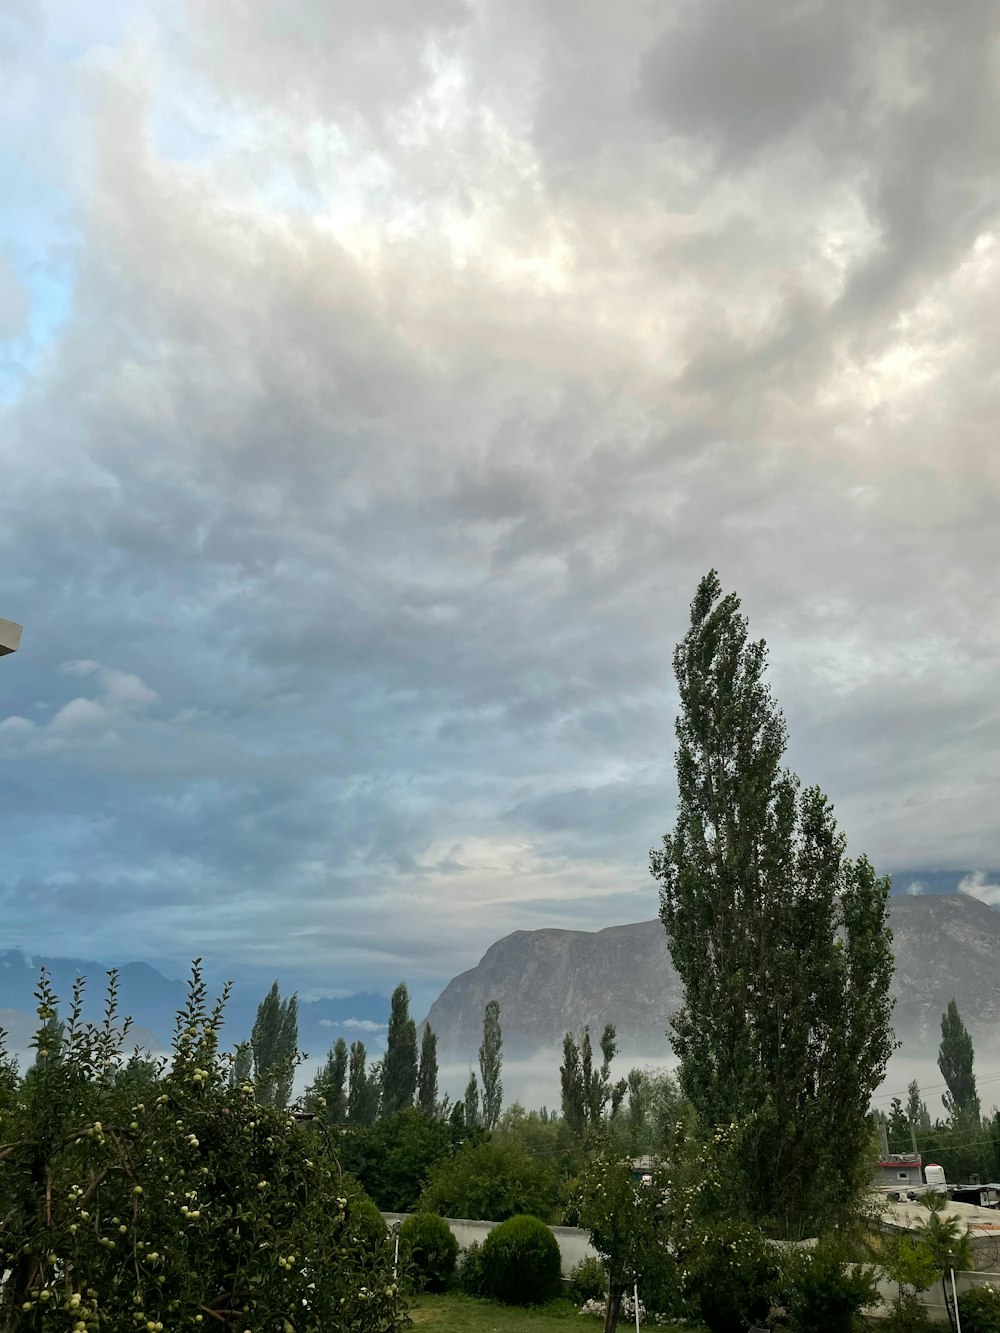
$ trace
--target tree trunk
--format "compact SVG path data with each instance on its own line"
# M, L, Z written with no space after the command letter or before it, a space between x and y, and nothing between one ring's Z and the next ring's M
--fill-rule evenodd
M617 1323L624 1290L620 1284L611 1284L607 1299L604 1326L604 1333L614 1333Z

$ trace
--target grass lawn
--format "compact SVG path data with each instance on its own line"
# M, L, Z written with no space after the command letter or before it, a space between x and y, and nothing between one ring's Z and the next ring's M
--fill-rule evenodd
M567 1333L575 1321L582 1333L600 1333L602 1326L600 1320L581 1317L572 1303L563 1299L542 1307L511 1307L458 1294L442 1295L424 1295L417 1298L411 1312L414 1328L422 1333Z
M601 1333L604 1324L601 1319L581 1316L576 1305L566 1300L557 1300L543 1307L511 1307L458 1294L424 1295L417 1298L410 1312L414 1327L421 1333L567 1333L574 1327L581 1333ZM626 1331L630 1324L623 1322L618 1327ZM675 1326L675 1333L684 1333L682 1326ZM689 1333L699 1333L692 1327Z

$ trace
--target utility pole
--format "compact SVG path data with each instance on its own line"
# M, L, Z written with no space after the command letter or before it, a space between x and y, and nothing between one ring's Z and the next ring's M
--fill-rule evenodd
M16 652L19 646L22 632L22 626L10 620L0 619L0 656Z

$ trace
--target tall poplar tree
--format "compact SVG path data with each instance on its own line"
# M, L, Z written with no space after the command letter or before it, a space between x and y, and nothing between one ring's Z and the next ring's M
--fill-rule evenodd
M877 877L867 858L849 861L828 800L817 787L804 788L782 764L787 736L784 719L764 681L766 644L750 641L737 596L723 593L715 570L702 579L692 604L690 626L673 657L681 708L676 722L677 826L650 855L670 951L684 988L684 1005L671 1021L681 1086L705 1129L735 1121L743 1126L736 1162L743 1179L737 1192L751 1217L789 1236L807 1235L844 1214L867 1179L869 1168L868 1109L893 1047L890 986L893 964L888 916L889 879Z
M257 1100L266 1106L282 1108L287 1107L291 1094L298 1051L297 996L293 994L288 1000L281 1000L278 983L276 980L258 1008L250 1043L253 1060L253 1078Z
M481 1123L480 1110L480 1095L475 1071L470 1070L470 1077L464 1093L464 1125L471 1129Z
M918 1080L914 1079L908 1084L906 1112L907 1121L915 1131L928 1132L931 1127L931 1118L927 1106L921 1096Z
M438 1082L437 1037L428 1023L425 1023L422 1036L417 1089L417 1105L426 1116L434 1116L437 1108Z
M343 1124L347 1117L347 1077L349 1058L347 1045L344 1037L339 1037L328 1053L325 1064L320 1070L310 1091L310 1103L314 1104L316 1099L321 1096L325 1099L326 1105L322 1112L322 1118L328 1123L334 1125Z
M974 1070L974 1051L971 1037L960 1015L956 1001L953 997L941 1019L941 1039L938 1058L939 1069L949 1089L941 1098L954 1124L974 1125L978 1129L981 1118L981 1109Z
M588 1026L584 1027L582 1039L579 1044L571 1032L564 1034L564 1057L560 1072L563 1117L576 1132L597 1128L604 1119L609 1106L611 1119L616 1116L629 1085L625 1078L612 1085L610 1074L612 1061L616 1053L616 1030L613 1024L605 1024L600 1043L602 1062L599 1068L594 1069L592 1045Z
M492 1129L498 1121L502 1107L503 1088L501 1079L502 1059L502 1032L500 1022L500 1003L492 998L485 1007L483 1022L483 1041L479 1049L479 1065L482 1083L482 1123L486 1129Z
M347 1112L348 1122L353 1126L371 1124L377 1116L379 1097L379 1081L376 1065L370 1073L367 1068L367 1051L363 1042L357 1040L351 1044L349 1055Z
M391 1000L386 1052L382 1064L382 1115L387 1116L413 1105L417 1088L418 1062L416 1027L409 1015L409 999L407 985L402 982L394 990Z

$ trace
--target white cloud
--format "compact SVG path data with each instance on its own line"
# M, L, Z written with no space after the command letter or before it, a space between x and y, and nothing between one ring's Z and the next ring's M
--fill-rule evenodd
M99 663L90 659L81 659L62 662L57 669L60 674L80 677L84 677L92 675L101 669Z
M911 896L919 896L925 894L928 886L922 881L914 880L907 886L906 893Z
M993 907L1000 907L1000 883L992 883L987 880L987 876L984 871L978 870L963 878L958 885L958 891Z
M93 729L107 725L110 719L109 711L98 701L77 697L58 710L47 727L50 732L74 732Z
M376 1033L386 1030L388 1024L375 1022L374 1020L350 1018L341 1022L339 1026L348 1029L371 1033Z
M110 707L130 711L150 708L159 698L157 692L148 687L137 675L107 668L103 673L104 695Z

